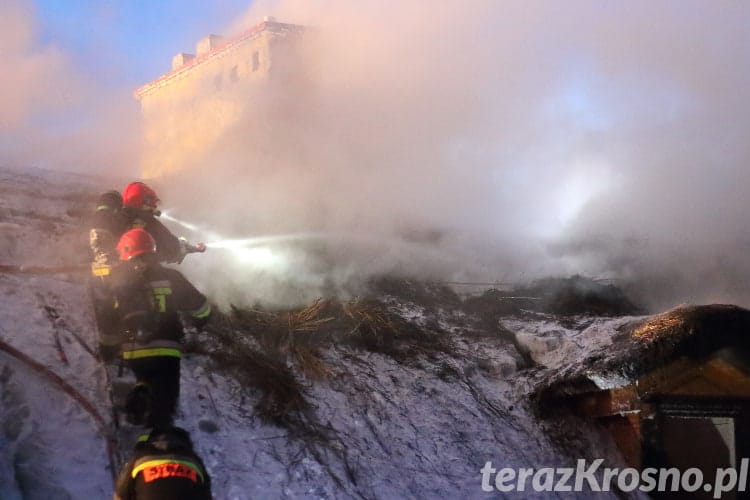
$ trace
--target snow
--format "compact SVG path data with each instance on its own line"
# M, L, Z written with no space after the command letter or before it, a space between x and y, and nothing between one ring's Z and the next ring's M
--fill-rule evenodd
M580 316L573 319L566 319L564 323L558 318L548 315L536 314L540 319L530 319L511 318L502 320L501 325L515 333L520 343L527 347L534 361L547 368L554 369L561 369L567 366L581 364L588 355L612 344L612 335L622 326L639 318L628 316L613 318L601 318L589 316Z
M215 370L204 355L188 355L183 359L180 406L177 423L189 431L213 479L215 499L284 498L483 498L480 469L487 462L510 467L572 466L577 458L606 458L618 464L619 456L596 428L583 423L573 430L576 446L565 448L554 437L554 425L537 420L528 404L524 378L511 344L495 336L459 336L466 330L464 314L444 308L432 313L426 306L389 297L389 309L421 327L431 320L453 336L456 355L441 354L403 364L390 356L336 345L323 350L324 361L335 368L335 375L321 380L303 380L312 410L299 428L283 428L264 422L252 412L259 395L229 375ZM0 498L93 499L112 495L112 479L105 436L93 417L58 387L7 353L0 353ZM78 274L56 275L0 274L0 339L28 355L70 383L109 422L110 414L105 370L87 350L97 344L84 278ZM0 257L3 264L56 265L67 263L86 242L77 213L110 185L100 179L36 171L29 173L0 171ZM628 319L581 318L575 327L565 326L552 317L530 319L511 318L501 322L528 348L534 360L550 369L578 362L592 349L606 346L613 331ZM515 498L544 498L550 494L525 492ZM607 497L602 493L583 493L578 497Z
M0 477L2 498L67 498L58 492L67 491L70 498L104 498L110 493L112 476L106 451L104 436L94 420L66 393L18 360L3 352L0 356L0 369L3 375L0 384L3 412L0 416L3 432L3 462L13 469L14 475ZM76 387L87 400L93 402L106 401L103 371L94 358L65 330L55 328L45 313L44 305L51 304L70 314L89 309L81 294L81 286L50 278L28 278L3 275L0 279L3 313L0 317L0 335L4 341L48 367ZM67 316L62 318L70 328L87 335L89 344L95 345L91 323L86 324L85 317ZM57 330L66 362L59 355L53 339ZM106 405L98 405L100 413L106 415Z

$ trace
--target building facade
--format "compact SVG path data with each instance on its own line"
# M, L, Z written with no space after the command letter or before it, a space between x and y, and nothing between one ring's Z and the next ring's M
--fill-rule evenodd
M168 176L192 166L211 151L221 138L244 114L252 111L258 88L282 80L290 75L298 65L299 55L298 51L305 30L302 26L277 22L272 18L265 18L263 22L233 38L210 35L196 43L196 53L180 53L173 57L171 71L137 89L134 94L141 106L143 139L142 176L147 179Z

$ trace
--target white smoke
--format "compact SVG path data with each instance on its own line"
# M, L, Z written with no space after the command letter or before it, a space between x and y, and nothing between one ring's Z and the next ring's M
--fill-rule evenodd
M637 300L662 308L678 302L725 301L750 304L745 285L750 275L747 253L750 243L745 221L750 204L747 133L750 128L750 5L743 2L678 1L610 3L582 0L567 2L426 1L259 0L224 34L231 35L256 24L265 16L313 27L300 80L246 96L254 106L208 157L194 159L197 172L157 184L166 206L201 228L192 238L214 232L215 240L297 235L311 236L304 241L287 239L244 253L244 260L224 247L188 259L186 269L223 303L274 300L301 300L342 286L356 293L356 279L380 272L398 272L436 279L521 280L553 273L615 277L638 292ZM130 115L104 107L80 105L98 94L60 50L33 42L33 17L18 0L4 6L0 39L17 71L4 79L0 149L8 161L57 160L68 167L89 155L121 165L132 160L134 134L121 134L101 125L131 121L105 118ZM98 124L55 135L39 129L75 109L98 109L77 124Z
M23 0L4 0L0 6L0 50L6 70L0 84L0 162L5 167L22 167L31 165L44 168L83 172L104 172L110 175L135 175L139 153L138 106L131 98L129 89L104 83L100 76L83 67L53 41L40 42L34 3Z
M742 3L716 5L703 2L629 2L620 6L591 1L566 2L416 1L398 2L283 1L257 2L233 28L250 27L266 15L313 27L317 35L307 54L308 80L283 94L262 96L266 121L250 116L236 132L243 145L226 146L207 160L212 176L199 188L218 201L203 218L244 236L303 231L323 231L378 241L355 260L342 255L363 251L363 244L334 245L346 275L396 270L436 277L513 280L576 272L619 279L637 285L637 300L661 306L683 301L723 300L748 303L743 285L750 274L745 254L749 243L744 217L750 205L746 132L750 127L750 37L746 28L750 7ZM419 246L421 251L403 251L403 242ZM290 270L291 276L306 274L304 266Z

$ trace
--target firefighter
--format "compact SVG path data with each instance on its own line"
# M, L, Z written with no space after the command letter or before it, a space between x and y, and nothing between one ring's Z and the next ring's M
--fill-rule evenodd
M179 427L167 427L153 430L136 444L132 459L125 465L118 478L115 487L114 500L211 500L211 480L203 462L194 450L189 434Z
M136 228L128 231L120 238L117 247L121 262L113 271L111 278L122 341L121 347L123 360L133 372L136 378L136 384L128 396L126 404L126 418L135 425L145 424L150 427L171 425L178 401L180 376L180 362L184 332L183 321L199 328L205 324L211 313L211 308L205 296L201 293L178 271L160 265L156 251L157 247L153 237L145 229Z
M95 319L99 333L99 348L100 356L106 361L110 361L116 358L119 346L120 337L117 331L117 320L112 307L112 296L109 277L113 266L120 262L115 247L120 237L128 228L128 221L122 210L122 197L118 191L107 191L99 197L95 211L90 221L89 238L92 259L91 274L89 281L89 291L92 299Z
M128 218L130 228L142 228L149 232L156 241L159 260L168 263L180 263L188 253L205 251L205 244L190 245L185 239L174 236L157 218L161 213L157 208L159 199L154 190L142 182L132 182L126 186L123 192L123 203L124 211Z

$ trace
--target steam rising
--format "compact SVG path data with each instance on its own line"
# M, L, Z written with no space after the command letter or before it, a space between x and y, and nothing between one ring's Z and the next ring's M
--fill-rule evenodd
M94 74L86 67L81 67L53 42L40 43L31 2L20 0L4 0L0 9L0 52L5 70L0 85L0 164L5 167L35 166L81 172L102 171L110 175L134 175L138 155L137 146L140 140L137 125L138 111L131 99L127 88L113 88L98 81L101 76Z
M237 236L323 231L355 236L327 247L351 275L395 269L442 279L521 280L548 274L580 273L617 279L634 290L636 300L661 308L678 302L717 300L750 303L745 284L750 276L746 222L750 202L748 178L750 103L750 7L743 3L669 2L573 2L415 1L394 3L388 8L378 1L318 1L257 2L232 29L250 26L269 13L281 20L316 27L306 58L305 79L251 98L256 103L228 140L203 162L212 171L198 191L222 201L200 216ZM364 235L379 246L354 244ZM198 186L181 188L192 198ZM403 252L404 244L421 251ZM290 275L305 274L304 265Z
M224 246L187 259L182 268L221 303L301 301L331 290L356 292L356 281L373 273L396 272L434 279L525 280L552 274L577 273L619 279L639 302L661 309L679 302L727 301L750 306L750 235L746 229L750 202L750 29L750 4L743 2L665 1L602 2L430 1L259 0L225 34L231 35L258 23L264 15L314 28L304 47L304 63L290 69L285 84L246 91L244 115L207 157L194 158L193 173L155 183L166 208L200 228L189 236L209 242L271 236L287 237L240 257ZM2 46L12 48L21 71L3 84L2 129L29 142L35 116L55 116L79 102L82 84L66 58L52 47L34 47L28 13L16 7L3 17ZM62 82L51 93L45 82Z

